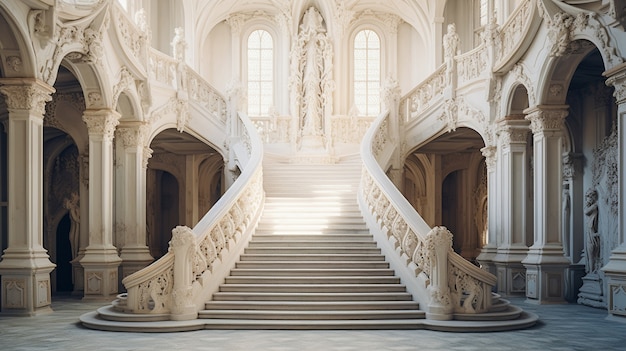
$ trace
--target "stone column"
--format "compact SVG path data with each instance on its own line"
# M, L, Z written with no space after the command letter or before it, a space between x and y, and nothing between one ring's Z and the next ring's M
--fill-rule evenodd
M495 275L497 274L496 267L493 261L497 251L498 242L497 241L497 222L499 205L497 205L496 201L500 195L498 191L498 182L496 176L497 146L486 146L480 150L484 156L487 169L487 192L488 232L486 240L486 244L482 249L477 258L483 268Z
M89 139L89 239L84 255L80 262L84 269L84 298L110 300L118 293L118 270L121 260L113 243L113 149L112 144L115 128L121 115L115 111L107 109L84 111L83 118L88 127Z
M615 317L626 317L626 206L626 187L623 182L626 180L626 141L625 137L626 129L626 63L604 73L608 78L606 84L615 88L614 95L617 105L617 116L619 143L618 149L618 172L620 185L619 190L619 218L618 245L612 252L608 264L601 269L605 274L607 285L606 295L608 298L608 312Z
M46 102L50 101L54 89L43 82L33 79L2 79L0 83L0 92L5 96L9 114L8 123L8 164L7 168L8 186L8 245L0 262L1 286L1 311L3 315L35 315L53 311L50 309L51 299L50 272L56 267L49 259L47 251L43 246L43 123Z
M562 241L561 221L562 213L562 145L564 121L568 113L568 106L560 105L535 106L524 111L526 117L531 123L531 129L533 133L534 161L534 243L529 249L528 254L522 262L526 268L526 295L530 302L544 303L557 302L564 302L565 286L565 269L569 266L569 261L564 255Z
M120 256L122 260L122 278L127 276L143 268L152 262L153 258L150 254L147 244L146 215L146 184L147 162L151 155L151 149L145 146L145 137L142 124L134 124L128 124L118 127L116 133L118 142L116 146L117 150L116 185L117 192L116 207L116 226L118 230L118 235L122 236L123 245Z
M498 280L497 287L498 292L505 295L525 294L526 288L526 270L521 263L528 253L527 238L527 193L528 189L527 178L528 167L527 156L527 140L529 129L529 122L525 120L523 115L514 115L506 117L499 122L499 137L501 148L501 183L499 187L502 204L498 218L500 231L500 239L497 250L497 254L493 260L497 268L497 276Z

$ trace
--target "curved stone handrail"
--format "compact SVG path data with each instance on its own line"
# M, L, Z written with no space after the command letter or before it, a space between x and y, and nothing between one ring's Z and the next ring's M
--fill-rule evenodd
M529 0L523 2L518 6L501 27L495 37L496 50L494 50L495 58L494 72L503 72L509 69L526 51L534 39L542 19L538 14L537 0Z
M410 270L414 278L420 278L424 284L415 288L411 293L421 299L420 303L427 312L427 318L443 320L452 319L455 313L480 313L488 311L491 306L491 291L496 282L496 277L468 262L452 250L452 234L444 227L430 228L386 175L383 169L393 155L395 146L389 131L391 115L387 111L379 116L367 133L361 145L361 153L363 161L363 171L359 194L359 201L369 212L364 211L366 216L371 216L381 231L385 233L394 246L396 253L405 264L404 269Z
M263 145L253 125L245 115L238 114L237 129L243 131L236 144L231 146L236 158L245 162L238 162L243 171L234 183L193 229L182 226L176 227L172 232L172 238L167 254L149 266L127 277L122 281L128 292L120 307L125 313L166 314L171 319L177 320L194 319L204 303L217 288L246 244L259 219L264 201L262 174L262 165Z
M438 97L442 97L444 89L446 85L446 65L443 64L421 83L419 84L401 99L400 108L402 112L403 121L407 122L416 118L424 111L435 104L435 102L439 100Z

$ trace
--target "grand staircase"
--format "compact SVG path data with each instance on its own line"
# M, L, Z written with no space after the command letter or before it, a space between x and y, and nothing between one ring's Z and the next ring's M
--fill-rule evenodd
M389 266L366 226L357 205L356 194L360 178L360 163L350 162L331 165L300 165L276 163L264 167L264 182L266 194L265 210L258 227L243 255L213 298L199 314L199 318L207 319L207 328L300 329L394 329L417 328L424 314Z
M329 165L270 162L264 165L265 208L255 233L230 273L198 314L198 319L178 321L171 320L167 314L136 314L123 312L123 298L110 305L80 316L81 323L88 328L116 331L165 332L207 329L418 329L424 328L445 331L491 331L520 329L534 325L539 317L526 312L494 294L490 311L478 314L455 314L453 320L439 320L429 319L389 265L365 223L358 206L356 192L359 186L361 167L360 159Z

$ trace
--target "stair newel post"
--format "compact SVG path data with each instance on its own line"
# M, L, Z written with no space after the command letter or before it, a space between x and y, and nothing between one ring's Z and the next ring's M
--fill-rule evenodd
M430 284L428 288L430 295L430 300L426 314L428 319L443 320L448 320L452 319L453 307L451 303L450 292L448 282L448 254L451 250L452 246L452 233L441 225L440 227L435 227L427 234L426 241L426 245L430 267Z
M171 300L171 320L188 320L197 318L197 311L193 299L193 289L192 285L193 279L193 271L192 267L194 258L196 243L196 239L192 229L186 226L178 226L172 230L172 238L169 244L169 250L174 256L174 279Z

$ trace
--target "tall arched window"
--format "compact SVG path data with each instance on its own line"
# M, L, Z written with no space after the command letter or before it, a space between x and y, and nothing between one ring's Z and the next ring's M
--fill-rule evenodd
M273 104L273 40L269 32L262 30L257 30L249 34L247 48L247 79L248 101L248 115L254 117L263 116L267 116L270 108Z
M380 41L378 36L373 30L363 30L357 33L354 42L354 75L353 80L354 88L354 103L361 115L368 116L377 116L380 112L381 59Z

